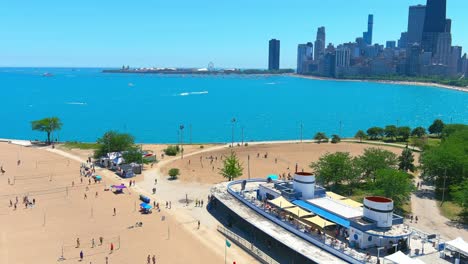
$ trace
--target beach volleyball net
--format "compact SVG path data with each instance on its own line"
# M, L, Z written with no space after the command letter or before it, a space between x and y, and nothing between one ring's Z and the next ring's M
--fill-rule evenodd
M117 236L109 237L102 236L103 240L102 245L99 239L99 236L94 238L94 247L93 245L92 238L80 238L80 242L78 247L77 242L71 243L68 240L67 243L62 245L61 249L61 253L58 259L60 260L79 259L79 255L80 251L84 251L87 256L106 253L106 254L111 252L111 245L113 245L113 251L120 250L121 246L121 242L120 235Z

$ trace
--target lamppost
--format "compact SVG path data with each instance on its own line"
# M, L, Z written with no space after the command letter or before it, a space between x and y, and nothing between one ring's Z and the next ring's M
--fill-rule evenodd
M302 144L303 138L303 124L301 121L300 126L300 141Z
M236 122L236 118L232 118L231 122L232 124L232 142L231 146L234 147L234 126Z
M179 127L180 129L180 133L181 141L180 139L181 145L180 149L181 153L181 159L183 159L183 151L184 153L183 146L183 132L184 126L182 123Z

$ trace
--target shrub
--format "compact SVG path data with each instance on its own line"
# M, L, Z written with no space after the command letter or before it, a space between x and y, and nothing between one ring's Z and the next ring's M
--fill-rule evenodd
M331 143L334 143L335 144L340 142L341 140L340 136L335 134L336 135L332 135Z
M202 149L205 147L202 145L201 144L199 148Z
M179 146L176 146L173 145L169 146L165 149L163 150L165 154L165 155L170 156L176 156L180 151L180 150Z
M172 180L177 179L177 178L180 174L180 170L177 168L171 168L168 173L170 177Z

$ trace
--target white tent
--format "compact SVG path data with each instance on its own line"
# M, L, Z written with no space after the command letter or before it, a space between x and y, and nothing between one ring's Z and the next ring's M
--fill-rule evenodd
M446 242L445 245L446 248L454 251L459 252L464 255L468 256L468 243L464 241L461 237L456 238L456 239Z
M384 263L409 264L423 264L424 262L418 259L415 259L411 258L400 251L397 251L397 252L391 255L384 257Z

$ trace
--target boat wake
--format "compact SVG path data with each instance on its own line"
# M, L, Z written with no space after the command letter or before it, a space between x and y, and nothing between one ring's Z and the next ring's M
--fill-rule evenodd
M183 96L196 95L208 94L208 91L202 91L198 92L184 92L179 94L179 96Z
M87 105L87 103L83 102L68 102L65 104L72 105Z

